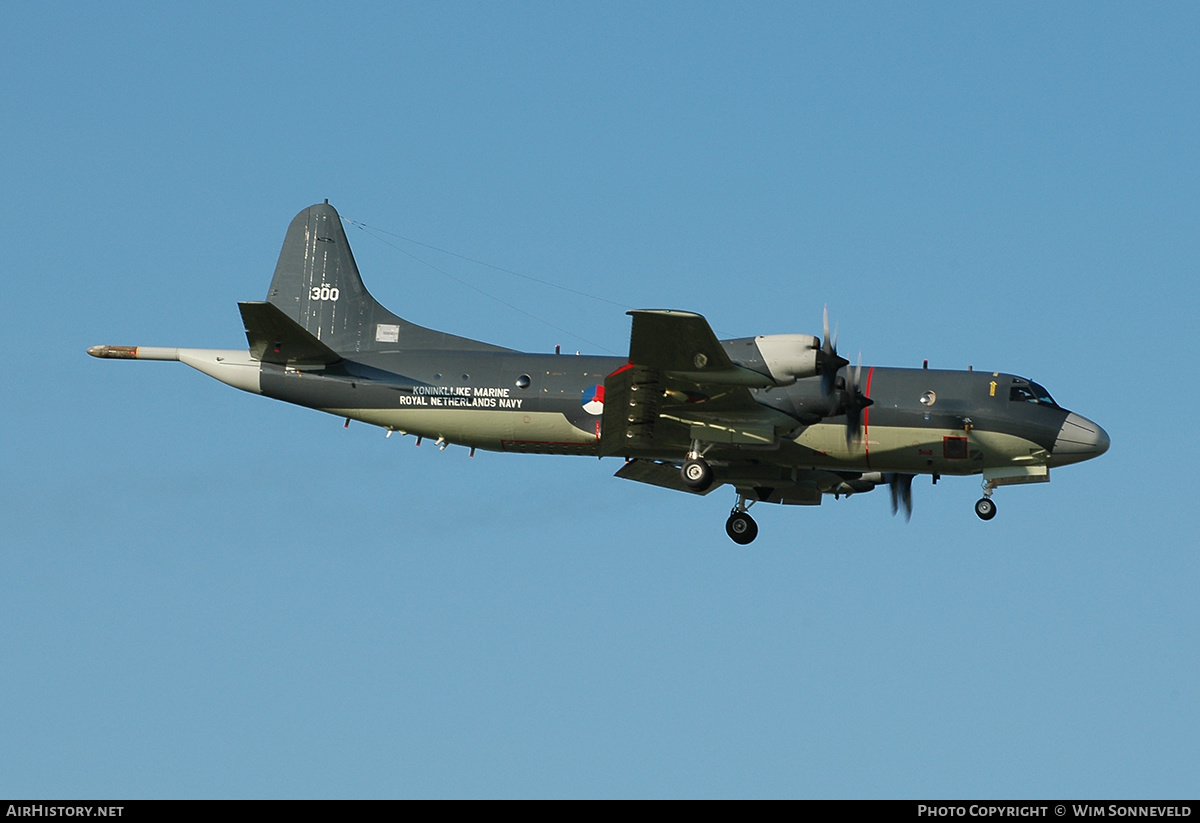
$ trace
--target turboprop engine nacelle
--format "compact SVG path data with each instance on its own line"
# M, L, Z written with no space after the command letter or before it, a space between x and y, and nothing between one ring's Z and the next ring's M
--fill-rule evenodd
M779 335L763 335L755 337L755 343L772 378L780 385L789 385L802 378L816 376L818 372L818 356L822 341L815 336L804 334L781 334Z

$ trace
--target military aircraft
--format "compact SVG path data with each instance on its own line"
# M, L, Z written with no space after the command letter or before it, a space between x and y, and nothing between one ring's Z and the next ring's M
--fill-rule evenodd
M365 288L337 211L325 201L301 211L289 226L265 302L239 302L249 350L93 346L87 353L100 358L179 361L236 388L363 422L421 439L492 451L623 457L618 477L700 495L730 485L737 495L725 531L739 545L753 542L759 529L747 510L758 502L818 506L824 495L847 496L889 485L893 514L901 507L910 517L914 476L982 475L983 493L974 510L983 521L996 516L993 491L1003 485L1047 482L1050 469L1096 457L1107 450L1110 438L1100 426L1059 406L1041 385L1010 373L867 367L839 356L826 311L823 335L785 334L718 340L703 316L676 310L633 310L629 358L521 352L421 327L398 317L376 302Z

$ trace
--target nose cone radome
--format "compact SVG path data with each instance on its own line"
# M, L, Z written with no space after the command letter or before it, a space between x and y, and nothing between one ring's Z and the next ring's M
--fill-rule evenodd
M1052 455L1056 462L1062 464L1078 462L1098 456L1106 452L1110 444L1109 436L1099 425L1077 414L1069 413L1060 430L1053 448Z

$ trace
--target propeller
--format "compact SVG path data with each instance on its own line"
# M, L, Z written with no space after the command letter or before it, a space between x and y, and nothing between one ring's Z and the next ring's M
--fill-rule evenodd
M837 372L843 367L849 365L849 361L837 356L837 329L835 328L832 339L830 335L828 308L826 304L823 313L823 334L822 345L818 355L818 361L823 395L829 397L834 391Z
M862 359L860 353L852 381L845 379L851 377L848 370L846 378L841 379L841 406L846 416L846 439L848 448L853 442L861 440L863 410L873 404L872 400L863 395L861 388Z
M913 506L912 499L912 483L915 475L903 473L889 473L887 479L890 486L892 511L894 516L902 503L904 509L906 522L911 519Z
M823 336L817 359L823 395L827 398L835 399L836 403L830 402L828 416L844 413L847 419L846 441L848 447L861 437L862 423L862 411L874 402L861 393L862 358L860 351L857 367L852 376L848 370L845 377L838 377L839 370L850 365L849 361L837 354L837 328L830 334L828 306L823 309Z

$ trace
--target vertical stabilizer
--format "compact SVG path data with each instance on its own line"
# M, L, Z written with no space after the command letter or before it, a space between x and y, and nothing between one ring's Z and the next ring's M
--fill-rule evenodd
M501 350L495 346L430 330L405 321L393 314L377 302L365 288L337 211L328 202L311 206L297 214L289 226L266 299L329 348L341 353L427 349L454 350Z

